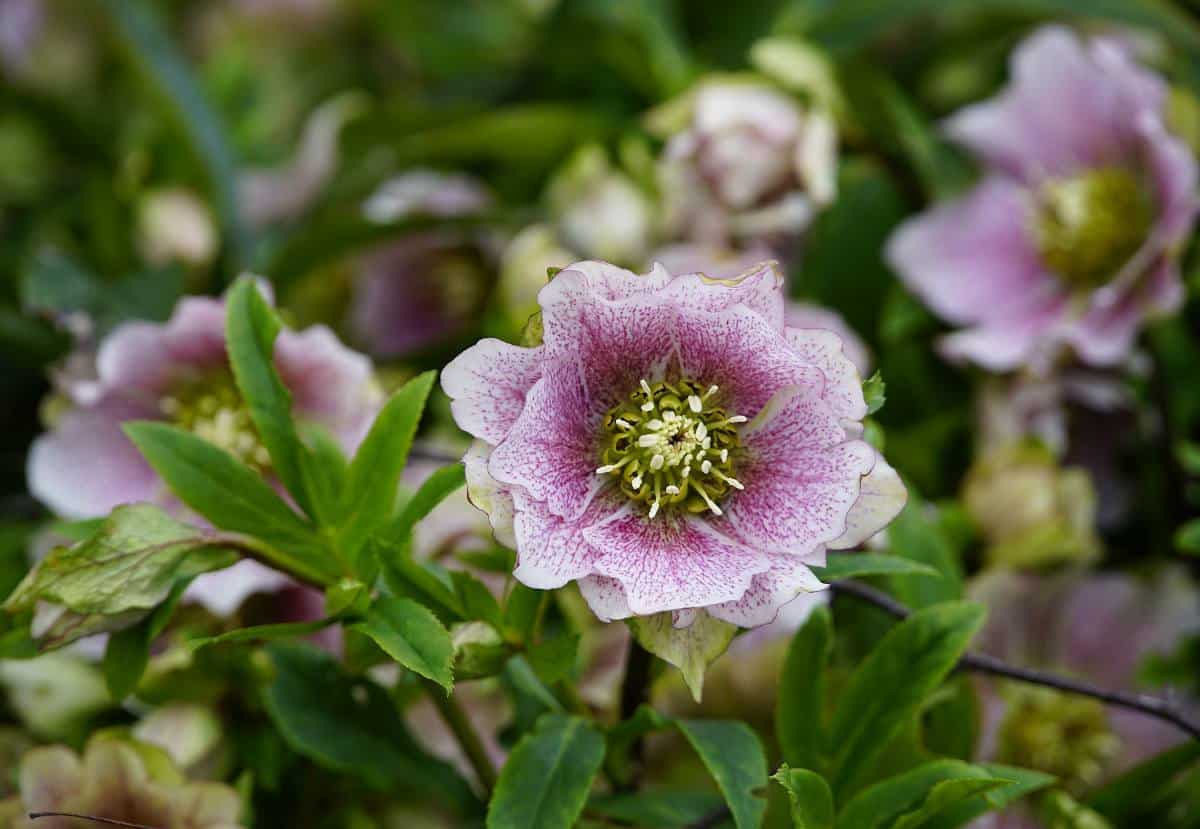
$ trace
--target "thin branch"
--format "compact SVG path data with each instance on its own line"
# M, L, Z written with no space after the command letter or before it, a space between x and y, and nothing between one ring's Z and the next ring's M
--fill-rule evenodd
M69 812L47 811L28 813L28 819L33 820L45 817L63 817L89 821L132 829L155 829L146 825L116 819Z
M477 732L466 713L452 695L447 695L444 689L431 681L425 679L423 683L430 698L448 727L455 736L484 791L485 799L489 798L497 780L497 772Z
M1171 701L1157 696L1109 690L1072 678L1037 670L1010 665L994 657L983 654L968 652L961 657L958 664L960 669L993 675L1042 686L1065 692L1091 697L1107 704L1136 711L1172 724L1195 739L1200 740L1200 723L1191 719ZM862 583L848 580L835 582L831 586L835 592L854 597L872 604L897 618L903 619L909 615L909 609L885 593Z
M648 701L653 660L652 655L632 638L630 640L625 672L621 687L619 717L623 721L632 717L640 706ZM620 791L629 791L635 787L636 773L630 771L641 767L644 762L644 737L638 736L628 748L621 767L625 769L625 777L616 788ZM616 773L614 768L609 774Z

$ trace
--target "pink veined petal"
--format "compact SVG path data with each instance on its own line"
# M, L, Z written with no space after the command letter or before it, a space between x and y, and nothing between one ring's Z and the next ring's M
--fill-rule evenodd
M878 453L862 440L848 440L834 413L818 398L802 388L790 386L780 390L762 412L742 433L744 455L734 471L746 488L732 493L724 502L725 518L719 523L744 544L763 551L809 557L822 550L823 545L845 533L848 515L859 496L861 478L871 470Z
M1137 143L1134 126L1142 112L1161 112L1165 91L1163 84L1110 44L1088 44L1064 26L1045 26L1023 42L1013 54L1010 85L994 99L965 108L947 121L947 132L992 165L1031 184L1044 178L1066 176L1085 168L1117 163L1129 157Z
M524 488L534 499L544 502L552 513L570 520L580 517L605 480L595 472L598 464L595 438L599 414L586 394L576 365L550 363L529 393L526 406L506 436L493 450L488 465L489 474L501 483Z
M365 435L383 403L383 395L374 380L373 364L369 358L346 347L326 325L316 325L299 332L281 331L275 345L275 361L281 380L293 396L294 408L299 417L328 427L348 454L354 452Z
M604 300L617 301L640 295L654 292L665 286L672 278L662 267L656 267L646 274L641 275L602 261L585 260L571 264L560 273L573 272L579 274L587 291ZM552 287L558 281L557 277L539 292L539 304L547 314L561 299L560 292Z
M608 577L591 575L578 580L580 592L597 618L604 623L631 617L635 614L630 608L620 581Z
M480 341L459 355L444 368L441 375L442 388L451 399L451 410L458 425L473 436L494 444L500 443L513 426L525 405L526 396L542 372L542 348L521 348L491 337Z
M1048 362L1054 357L1053 350L1060 342L1068 326L1069 302L1066 297L1050 297L1039 307L1032 308L1021 318L992 320L973 328L965 329L945 336L938 343L938 351L949 361L970 361L992 371L1009 371L1031 362Z
M826 545L831 549L846 549L858 546L888 525L902 510L907 500L907 491L897 472L877 453L874 465L869 473L860 482L859 496L846 516L846 532Z
M156 500L164 492L161 481L121 429L122 422L138 419L154 419L160 416L153 408L139 401L109 397L94 406L65 412L51 431L38 437L32 444L27 465L28 486L32 494L60 516L75 519L101 517L120 504Z
M750 587L739 599L711 606L706 609L710 615L741 627L750 628L768 624L775 620L783 606L795 600L800 601L804 597L828 589L803 562L791 555L772 555L770 569L754 576Z
M783 277L775 261L762 261L732 278L721 278L719 274L695 273L678 276L670 282L662 292L675 306L711 313L717 313L740 304L758 313L775 329L782 330L784 315Z
M581 517L568 521L550 512L544 504L518 490L512 493L516 509L515 518L516 547L518 554L514 577L528 586L538 589L554 589L591 574L601 553L586 541L583 530L617 510L619 506L601 498L595 498Z
M161 325L144 322L130 322L119 326L102 341L96 357L97 385L100 395L109 390L122 390L128 393L141 392L149 399L159 396L171 383L181 367L174 363L171 354L164 345Z
M722 400L732 413L751 418L766 405L774 391L785 386L799 385L821 394L825 381L823 372L808 363L789 343L781 331L772 327L762 316L742 306L735 306L715 315L695 311L679 315L677 333L678 347L683 374L701 383L720 385Z
M854 330L837 312L821 306L802 302L790 301L786 303L785 318L786 329L824 329L836 334L842 339L842 350L845 356L857 369L860 377L867 377L871 371L872 361L870 350Z
M501 544L515 549L517 544L514 527L515 509L512 493L488 473L488 463L493 447L482 440L476 440L463 457L468 497L471 503L487 515L495 537Z
M825 379L822 398L838 417L858 422L867 415L867 406L862 391L862 380L855 365L845 353L845 344L839 334L831 330L787 328L785 333L788 341L805 362L820 369Z
M915 292L933 310L951 323L984 322L989 319L1018 317L1046 296L1059 290L1053 277L1045 271L1030 230L1028 190L1012 180L994 176L985 179L964 197L939 205L903 223L888 240L885 257L909 289Z
M769 568L769 558L722 535L695 516L678 516L649 519L642 511L627 507L614 515L584 530L585 538L603 554L594 563L595 573L615 579L622 584L631 611L640 616L671 610L702 607L735 599L744 594L754 575Z

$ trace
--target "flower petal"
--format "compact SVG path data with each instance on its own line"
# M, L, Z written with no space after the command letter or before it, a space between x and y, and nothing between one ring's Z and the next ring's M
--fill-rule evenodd
M442 388L451 399L451 410L458 425L474 437L496 444L503 440L516 421L525 405L526 396L541 374L542 348L521 348L491 337L480 341L450 362L441 373Z
M738 598L745 593L754 575L768 569L769 558L718 533L703 520L692 516L649 519L642 511L628 507L584 530L584 537L603 554L594 562L595 573L617 579L623 587L631 610L638 616L670 610L703 607Z
M743 305L758 313L775 329L782 330L784 314L784 280L775 261L764 261L756 264L733 278L720 278L718 274L696 273L676 276L661 293L678 307L692 309L715 314L738 305Z
M488 463L493 447L482 440L476 440L463 457L468 498L475 507L487 514L497 541L506 546L515 548L514 513L515 509L511 492L488 473Z
M586 541L583 530L618 509L613 505L597 497L579 519L568 521L554 514L544 504L517 490L513 495L516 508L515 519L516 547L518 554L514 577L528 586L538 589L554 589L591 574L601 553Z
M581 593L591 609L602 622L625 619L634 615L628 604L623 586L619 580L603 576L592 575L581 579L577 582Z
M554 514L572 520L582 515L594 495L605 482L595 471L598 463L595 443L596 413L591 411L594 405L585 392L577 367L569 364L550 364L529 393L526 406L506 436L493 450L488 463L488 471L498 482L524 488L536 500L543 501Z
M834 413L819 398L802 388L791 386L781 389L742 434L745 454L735 471L746 487L726 499L724 524L729 525L731 534L747 545L773 553L810 556L819 552L823 545L845 533L848 515L859 496L861 479L874 465L878 453L862 440L849 440Z
M846 344L838 333L830 330L788 328L785 333L788 341L807 363L820 369L825 379L822 398L838 417L854 421L860 420L867 415L867 407L862 390L862 380L855 365L847 355L845 349Z
M707 609L709 614L717 618L745 628L757 627L774 621L783 606L802 596L826 590L828 585L823 584L809 568L793 555L772 555L770 569L755 576L750 587L739 599L712 606Z
M907 501L907 491L898 474L878 453L874 465L869 473L861 479L858 497L846 518L846 532L826 545L831 549L848 549L859 545L880 531L898 515Z

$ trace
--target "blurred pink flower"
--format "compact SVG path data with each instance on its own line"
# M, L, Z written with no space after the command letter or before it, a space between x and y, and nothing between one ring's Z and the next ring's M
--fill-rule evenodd
M184 297L166 323L132 322L121 325L99 343L95 356L95 371L63 377L66 409L56 416L49 431L33 441L26 469L30 491L58 515L71 519L98 518L123 503L152 502L178 512L184 511L121 429L130 420L158 420L174 424L204 437L270 477L270 461L234 383L225 348L225 308L222 300L203 297ZM383 401L369 359L344 347L327 327L315 326L299 332L281 331L276 344L276 368L293 397L294 410L299 419L328 429L348 453L356 449ZM249 593L276 589L288 583L288 578L252 561L243 561L225 570L197 579L189 595L222 615L232 611Z
M1026 365L1048 367L1062 347L1070 347L1086 364L1113 365L1125 359L1145 318L1177 309L1184 298L1177 257L1196 214L1196 163L1185 143L1167 132L1164 122L1167 89L1161 78L1138 66L1116 40L1083 40L1065 28L1051 25L1036 32L1017 49L1012 60L1010 85L995 99L966 108L948 120L947 132L977 155L986 167L983 180L965 197L936 207L902 225L889 242L887 257L909 287L946 320L965 329L943 339L944 354L1002 372Z
M976 580L970 595L989 607L989 619L977 642L979 650L1012 663L1066 673L1111 689L1130 690L1139 689L1138 669L1150 654L1170 652L1185 636L1200 633L1200 601L1185 572L1168 568L1151 581L1118 574L1084 575L1071 573L1045 578L995 570ZM1186 738L1175 727L1139 713L1114 707L1106 708L1096 700L1017 683L980 679L983 727L980 758L1056 773L1063 789L1077 795ZM1035 827L1040 825L1023 806L980 826Z
M827 331L786 328L781 279L771 262L731 280L713 281L694 274L673 277L659 266L643 277L605 263L580 261L561 272L539 293L545 343L525 349L496 340L483 340L447 365L442 380L458 424L478 440L465 459L473 502L488 511L498 536L514 541L518 553L517 580L547 590L576 580L594 612L604 621L674 610L676 627L688 626L701 608L717 619L748 627L769 623L782 605L804 592L824 589L807 565L821 565L826 548L852 548L887 524L904 503L904 489L894 471L860 436L866 410L856 369L843 355L841 339Z

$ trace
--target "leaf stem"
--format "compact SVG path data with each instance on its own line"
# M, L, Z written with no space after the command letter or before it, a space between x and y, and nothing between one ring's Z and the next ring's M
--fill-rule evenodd
M478 733L466 713L453 695L447 695L442 687L429 680L421 680L428 695L446 724L458 741L484 791L485 797L489 798L497 780L497 772Z
M1152 695L1109 690L1080 680L1034 669L1010 665L994 657L984 654L968 652L959 659L958 667L963 670L989 674L1093 698L1107 704L1139 712L1172 724L1195 739L1200 740L1200 723L1192 720L1172 701ZM845 580L832 583L831 587L835 592L865 601L900 619L906 618L910 612L908 608L884 592L857 581Z

